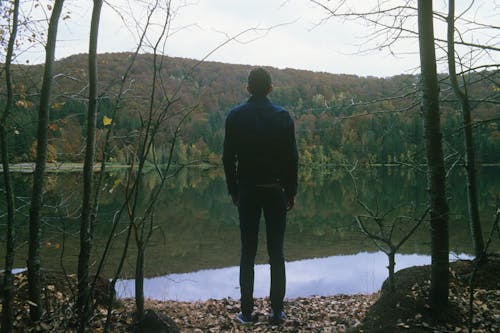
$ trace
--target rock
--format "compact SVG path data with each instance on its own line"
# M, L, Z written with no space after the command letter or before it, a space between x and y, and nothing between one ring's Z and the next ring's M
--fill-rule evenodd
M142 332L155 333L181 333L176 323L169 317L161 313L149 309L145 311L144 318L142 324Z

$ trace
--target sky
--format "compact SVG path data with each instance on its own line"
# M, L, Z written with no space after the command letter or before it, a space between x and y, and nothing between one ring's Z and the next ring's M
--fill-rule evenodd
M375 42L368 42L368 37L374 28L364 23L334 19L324 20L328 15L324 9L308 0L173 0L174 15L170 27L170 34L164 49L166 55L180 57L220 62L301 69L342 74L384 77L405 73L417 73L419 61L417 39L403 40L397 46L398 54L392 54L385 49L366 52L359 52L376 47ZM137 43L136 21L145 22L145 10L142 1L108 0L102 9L98 49L98 53L133 51ZM60 24L56 58L60 59L76 53L87 53L91 9L91 1L66 0L64 16L69 13L69 19L63 20ZM479 0L473 15L479 15L484 20L493 24L497 23L500 15L499 5L496 0ZM20 62L28 60L32 63L43 63L44 56L43 49L39 47L26 52L19 57ZM374 0L348 2L356 6L373 7ZM165 18L164 11L158 10L154 19L157 23ZM445 33L444 27L436 26L436 35ZM457 1L458 12L468 1ZM441 6L446 10L445 1L435 1ZM121 18L111 6L123 12ZM329 4L335 1L322 1ZM414 19L413 26L416 30L416 24Z

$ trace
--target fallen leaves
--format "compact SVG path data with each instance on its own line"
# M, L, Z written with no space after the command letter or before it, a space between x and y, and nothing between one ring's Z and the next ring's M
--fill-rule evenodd
M268 321L269 299L255 299L255 312L258 318L257 323L248 327L235 322L235 315L239 310L239 301L233 299L211 300L204 302L146 301L146 307L171 318L176 322L182 332L218 333L223 332L342 332L351 327L356 327L360 325L366 312L376 299L378 295L341 295L326 297L299 298L286 301L285 306L287 317L284 323L279 326L272 326ZM76 332L77 320L75 313L75 296L76 276L72 275L65 277L61 274L47 272L42 275L44 283L42 298L45 313L42 322L34 325L29 322L29 302L27 294L27 279L25 273L17 274L14 280L17 293L15 301L15 331L32 332ZM134 317L135 303L134 299L120 300L122 304L111 311L112 325L111 332L125 332L130 331L135 322ZM99 302L95 307L92 317L91 332L102 332L106 321L107 311ZM97 292L105 293L105 289Z
M269 299L255 299L255 313L257 317L257 322L250 326L241 325L234 320L236 314L239 310L239 301L233 299L211 300L204 302L195 302L191 303L168 301L161 302L149 300L146 304L148 308L161 312L173 319L181 329L182 332L320 332L344 332L347 328L360 326L366 312L378 296L374 295L341 295L291 299L285 302L285 309L287 317L284 323L279 326L273 326L268 322ZM133 300L124 300L127 307L132 306Z
M26 272L16 274L13 281L16 294L14 301L14 332L76 332L77 322L75 303L75 296L76 276L72 275L65 276L59 273L43 271L41 275L41 279L44 286L42 289L42 303L44 307L44 312L41 323L32 324L29 318L29 307L37 305L28 299L28 284ZM112 319L112 332L125 332L129 330L131 322L126 321L133 316L122 311L114 310L116 314ZM102 305L96 304L91 327L91 332L99 332L104 326L107 311ZM97 293L105 293L107 289L99 289ZM104 283L99 288L104 288L108 285Z
M450 264L449 306L437 312L433 312L428 302L430 291L430 282L427 277L430 273L430 267L413 267L397 272L398 292L394 294L383 292L379 300L373 307L370 315L366 319L366 323L371 330L391 331L395 329L403 331L411 329L412 332L468 332L469 316L470 289L469 285L473 262L462 261ZM472 306L472 327L474 332L500 332L500 295L498 273L500 266L500 258L492 257L485 266L481 266L477 279L477 286L474 291ZM393 309L391 312L391 304L393 304Z

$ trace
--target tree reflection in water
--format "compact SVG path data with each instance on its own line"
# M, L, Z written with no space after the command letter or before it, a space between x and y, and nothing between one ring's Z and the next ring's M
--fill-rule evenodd
M157 229L146 253L146 273L151 277L193 272L237 266L239 261L239 230L236 210L229 200L221 167L210 170L190 169L183 172L167 186L156 208ZM356 203L351 178L342 169L303 169L300 178L300 183L296 206L289 216L285 240L285 254L288 261L293 262L314 258L339 258L360 253L377 251L373 244L360 233L353 220L354 215L363 213L362 208ZM68 273L75 273L78 256L78 241L81 173L50 174L46 187L42 250L44 268L60 270L59 257L64 247L63 262ZM393 168L373 167L357 170L357 186L366 203L382 210L412 202L417 206L426 204L427 197L425 176L409 168ZM450 250L457 253L471 253L472 249L467 222L467 209L464 173L456 169L447 183L450 189ZM100 208L96 228L94 261L98 258L110 229L113 214L123 201L123 170L106 173L106 183L102 190ZM479 197L483 230L490 230L491 218L498 204L498 189L500 185L499 167L484 167L479 169ZM430 247L428 226L425 222L402 248L399 253L426 255L430 254ZM26 244L18 249L15 262L17 268L25 266L28 226L21 212L18 216L18 244ZM104 277L110 277L121 252L123 233L116 238L104 272ZM30 190L30 175L15 174L16 188L19 193L16 208L28 207L21 191ZM262 228L257 258L258 265L267 263L264 232ZM142 193L146 194L158 184L153 172L145 176ZM126 264L123 279L133 274L135 250L132 246L129 252L130 259ZM340 264L335 264L330 273L334 277L340 274ZM382 258L378 270L385 274L387 262ZM369 273L360 273L356 279L370 279ZM4 256L5 247L0 245L0 257ZM2 237L4 225L0 223L0 237ZM314 266L310 272L323 270ZM498 250L499 245L495 242L493 250ZM397 268L401 268L402 263L396 261ZM125 220L120 228L125 228ZM342 290L337 286L332 290Z

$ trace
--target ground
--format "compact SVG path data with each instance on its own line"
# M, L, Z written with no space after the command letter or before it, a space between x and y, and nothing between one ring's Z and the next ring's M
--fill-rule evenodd
M267 316L269 305L267 299L256 299L256 311L259 321L251 327L238 324L234 321L234 316L238 311L238 302L232 299L212 300L201 302L146 301L146 307L158 318L166 319L171 318L182 332L364 332L466 332L468 323L469 283L474 264L470 261L458 261L450 265L450 305L445 309L441 309L439 318L433 317L426 301L428 297L430 266L412 267L399 271L396 276L397 285L396 292L390 292L386 283L380 293L369 295L340 295L325 297L312 297L287 300L285 307L288 319L280 326L273 326L268 323ZM16 311L16 332L75 332L75 321L73 313L75 285L75 276L65 277L59 274L44 271L43 278L45 307L50 312L39 325L30 325L28 317L27 286L26 274L18 274L15 279L17 294L15 305ZM500 271L500 258L493 257L477 271L475 287L473 293L473 324L474 332L500 332L500 281L498 275ZM133 325L134 300L126 299L116 303L112 315L112 332L130 332ZM92 331L101 333L107 312L104 307L105 299L97 298ZM106 282L99 285L96 295L104 295L106 290ZM149 332L166 332L150 328Z
M325 297L319 297L299 298L287 301L285 305L287 316L285 323L279 326L273 326L269 324L268 319L269 303L267 299L256 299L255 309L258 319L257 323L251 326L241 325L234 320L235 315L239 310L239 302L233 299L211 300L204 302L185 303L175 302L165 302L149 301L146 306L171 317L181 329L181 332L301 332L344 332L347 328L360 325L366 312L376 299L377 295L372 295L341 295Z
M379 298L369 310L366 315L361 330L368 332L467 332L469 320L470 278L475 266L473 262L462 260L450 264L449 306L439 310L437 314L431 315L431 309L428 303L430 284L430 266L409 267L396 273L396 292L390 292L387 280L383 286ZM484 332L500 332L500 281L498 273L500 269L500 257L490 257L487 263L476 271L473 295L473 307L472 328L475 333Z

